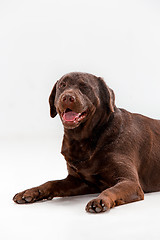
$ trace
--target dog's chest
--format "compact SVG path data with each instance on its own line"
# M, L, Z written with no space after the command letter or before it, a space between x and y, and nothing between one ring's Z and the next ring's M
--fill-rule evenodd
M61 152L64 156L67 161L68 162L74 164L82 162L89 160L94 150L93 149L92 143L88 140L80 141L82 142L77 141L73 140L75 141L66 142L68 141L63 141L62 150Z

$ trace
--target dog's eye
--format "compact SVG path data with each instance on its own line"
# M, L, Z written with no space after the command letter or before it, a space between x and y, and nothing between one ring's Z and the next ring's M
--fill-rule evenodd
M66 83L65 82L61 82L59 85L59 89L66 87Z

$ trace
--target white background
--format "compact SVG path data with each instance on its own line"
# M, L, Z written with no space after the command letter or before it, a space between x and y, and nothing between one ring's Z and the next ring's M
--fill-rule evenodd
M1 221L0 239L7 239L84 239L142 239L160 239L159 219L160 211L160 193L145 194L145 201L118 207L106 213L97 215L89 214L84 212L85 204L97 195L82 196L60 199L28 205L17 205L12 202L12 198L15 193L30 187L36 186L51 179L63 179L67 174L65 162L60 154L61 142L63 134L63 129L58 116L53 120L49 116L49 109L48 98L54 83L64 74L71 71L79 71L88 72L104 78L106 82L115 92L117 106L125 108L132 112L138 112L154 118L160 118L160 96L159 92L160 86L160 2L156 0L111 0L91 0L42 0L29 0L25 1L19 0L0 0L0 139L1 189L0 193Z

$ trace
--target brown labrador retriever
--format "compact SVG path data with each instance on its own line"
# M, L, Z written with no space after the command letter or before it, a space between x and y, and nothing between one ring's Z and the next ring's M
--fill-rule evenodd
M141 115L131 113L123 109L120 109L115 106L115 98L114 93L105 83L102 78L86 73L69 73L61 78L54 86L49 99L51 117L55 117L58 113L64 126L64 137L61 152L67 161L68 175L64 180L50 181L37 187L22 192L15 195L13 199L18 204L28 203L32 203L39 200L52 198L94 193L101 193L98 197L90 201L86 207L86 211L93 213L103 212L115 206L144 199L144 192L160 191L160 121L151 119Z

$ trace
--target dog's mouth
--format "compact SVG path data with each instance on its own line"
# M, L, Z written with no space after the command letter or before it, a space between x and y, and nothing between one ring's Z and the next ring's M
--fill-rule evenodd
M68 108L62 113L61 117L62 116L63 123L72 124L76 124L80 123L83 119L85 119L87 115L87 111L85 111L81 113L77 113Z

